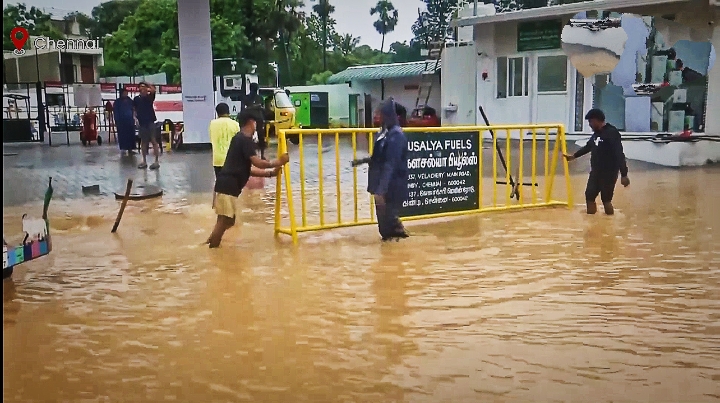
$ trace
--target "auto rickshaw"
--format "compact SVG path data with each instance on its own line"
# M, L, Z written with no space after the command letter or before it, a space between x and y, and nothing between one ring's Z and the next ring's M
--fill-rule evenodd
M269 144L271 138L275 137L278 130L296 128L295 119L296 111L286 91L279 88L261 88L258 93L264 98L265 114L268 119L266 123L266 143ZM289 139L294 143L293 139Z

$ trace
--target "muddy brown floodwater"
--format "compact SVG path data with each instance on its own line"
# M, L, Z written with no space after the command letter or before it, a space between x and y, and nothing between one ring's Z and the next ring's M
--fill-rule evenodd
M18 267L12 279L3 282L3 400L7 402L428 402L708 402L720 400L720 215L717 211L720 182L719 168L661 170L633 173L631 187L616 191L616 217L584 215L583 206L474 216L451 220L409 223L413 238L397 243L381 244L373 226L304 234L298 247L272 234L272 191L243 194L243 226L229 231L220 250L200 246L214 222L209 195L195 195L189 200L130 202L117 235L110 234L118 202L52 202L53 254ZM28 207L5 207L5 233L20 233L19 217ZM575 198L581 202L585 176L573 177Z

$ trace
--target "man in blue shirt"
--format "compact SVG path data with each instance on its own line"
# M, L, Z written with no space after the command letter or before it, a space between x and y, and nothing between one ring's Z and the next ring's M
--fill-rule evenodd
M147 162L147 156L149 147L149 143L152 143L155 160L153 164L150 165L150 169L159 169L159 146L156 136L156 117L154 108L155 92L154 86L146 82L142 82L139 86L140 95L136 96L133 101L135 117L138 127L138 133L141 141L142 163L137 167L143 169L148 167Z
M399 218L402 203L406 200L408 191L407 146L407 139L400 126L399 117L403 108L399 106L391 98L382 104L380 109L382 124L382 129L375 142L372 155L369 162L368 183L368 192L374 195L379 232L383 241L409 237Z

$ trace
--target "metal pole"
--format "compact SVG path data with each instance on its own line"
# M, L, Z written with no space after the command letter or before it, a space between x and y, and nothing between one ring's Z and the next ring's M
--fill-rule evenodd
M39 70L39 61L38 50L36 47L35 51L35 55L37 78L36 88L37 106L37 110L40 141L44 142L44 138L46 122L45 120L44 107L42 95L41 80Z
M323 8L323 20L322 18L323 24L323 71L327 71L327 24L328 12L327 14L328 7L328 3L327 5L328 0L321 0Z
M63 105L65 126L66 130L66 142L68 146L70 145L69 134L69 115L68 111L69 95L69 90L67 83L61 83L63 91L64 99ZM61 52L61 64L63 73L61 76L64 76L65 80L63 81L67 81L69 80L67 76L68 69L66 68L65 63L62 62L64 58L62 56L67 54L64 49ZM74 77L74 70L73 72L72 72ZM72 64L69 65L72 67Z
M474 0L473 16L477 16L478 4L478 0Z
M511 174L508 175L510 184L513 190L512 191L511 198L516 197L519 201L519 191ZM502 153L499 143L495 142L496 146L496 152L497 152L502 165L506 172L508 172L508 168L504 157ZM480 106L479 110L487 127L491 126L482 106ZM488 130L493 138L495 137L495 133L492 129L488 129ZM509 132L507 135L509 136Z

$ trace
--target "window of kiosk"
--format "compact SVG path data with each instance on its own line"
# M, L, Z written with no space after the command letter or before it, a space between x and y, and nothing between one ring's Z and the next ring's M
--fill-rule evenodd
M568 85L567 62L568 64L567 56L563 55L557 55L555 56L539 56L537 61L538 63L538 72L537 89L539 93L566 92Z
M528 85L529 81L528 73L529 57L515 57L511 58L505 57L499 57L497 60L497 98L518 97L528 96Z

